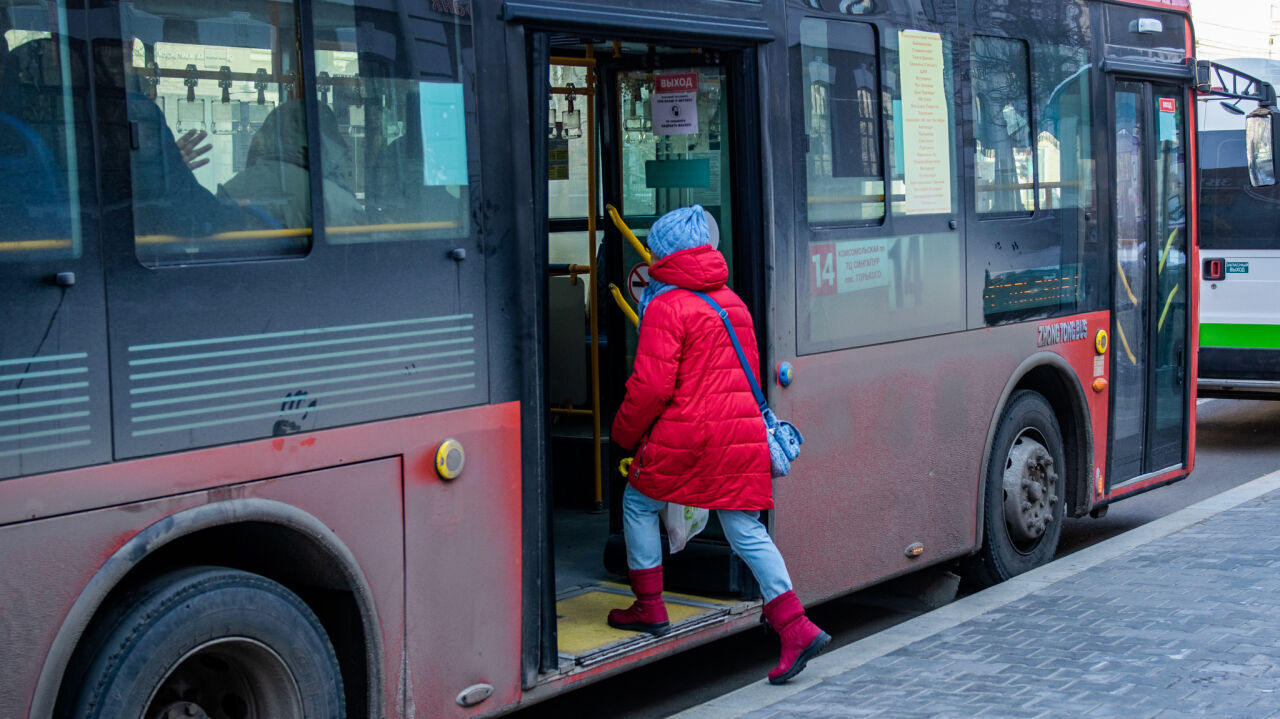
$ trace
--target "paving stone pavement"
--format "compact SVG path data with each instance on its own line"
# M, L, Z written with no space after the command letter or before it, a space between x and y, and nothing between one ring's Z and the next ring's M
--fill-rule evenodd
M757 719L848 717L962 718L1118 717L1134 719L1161 717L1280 718L1280 488L1269 491L1205 518L1190 517L1184 527L1135 545L1078 571L1063 571L989 607L955 615L961 619L920 630L892 650L846 662L851 668L819 668L817 681L778 700L763 687L749 687L680 716L740 716ZM1280 477L1273 475L1265 479L1280 487ZM986 591L956 603L980 599Z

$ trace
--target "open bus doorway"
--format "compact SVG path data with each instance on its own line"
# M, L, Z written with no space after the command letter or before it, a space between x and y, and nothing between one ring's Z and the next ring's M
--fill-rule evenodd
M748 73L750 52L618 39L549 34L535 39L532 69L534 127L545 128L545 148L532 144L545 190L546 468L554 589L554 627L558 666L588 667L651 645L656 639L646 634L612 629L604 622L608 609L628 607L633 598L627 585L620 502L625 480L617 465L629 453L610 443L608 430L633 363L638 334L609 288L615 285L622 300L634 309L647 281L647 266L640 253L626 242L605 209L611 205L642 243L655 219L676 208L698 204L714 217L720 233L719 247L730 267L730 283L755 311L759 330L764 326L758 311L760 226L744 209L757 214L760 171L754 126L746 133ZM758 594L749 570L732 554L713 516L712 524L679 554L664 554L668 609L674 635L691 634L720 623Z

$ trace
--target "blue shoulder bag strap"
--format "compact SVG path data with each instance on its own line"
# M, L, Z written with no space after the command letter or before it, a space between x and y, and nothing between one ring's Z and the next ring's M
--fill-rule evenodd
M722 321L727 330L741 365L746 375L759 408L763 412L768 409L768 405L756 378L751 370L750 366L732 325L725 310L713 299L708 295L699 291L689 290L710 305Z

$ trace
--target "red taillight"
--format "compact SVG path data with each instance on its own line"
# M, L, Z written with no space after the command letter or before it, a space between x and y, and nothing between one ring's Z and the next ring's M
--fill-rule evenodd
M1225 263L1224 259L1218 258L1204 259L1203 270L1203 279L1213 281L1222 281L1225 277Z

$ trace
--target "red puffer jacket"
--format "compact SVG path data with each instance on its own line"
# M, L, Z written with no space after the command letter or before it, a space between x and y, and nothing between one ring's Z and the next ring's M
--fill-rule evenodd
M626 395L612 425L612 439L627 449L638 447L628 478L633 487L650 498L710 509L760 510L773 508L770 464L765 426L744 371L719 315L703 300L690 292L674 289L652 298L643 316L633 372L626 386ZM758 354L752 319L741 299L725 286L729 271L721 253L705 246L673 253L651 265L650 276L681 288L704 291L726 310L753 371L758 377Z

